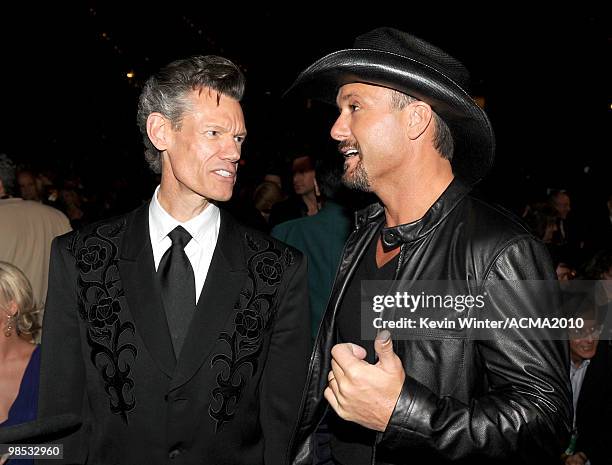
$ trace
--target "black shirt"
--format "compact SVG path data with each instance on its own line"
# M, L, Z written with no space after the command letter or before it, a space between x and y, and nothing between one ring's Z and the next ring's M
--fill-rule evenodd
M373 365L376 360L373 340L364 341L361 337L361 280L393 280L399 258L399 254L380 268L376 265L376 247L379 236L375 234L375 238L371 243L351 280L338 312L336 326L338 334L338 341L355 343L365 348L367 352L366 360ZM343 420L330 408L330 412L327 417L331 438L331 453L335 463L339 465L370 465L371 461L376 432L354 423Z

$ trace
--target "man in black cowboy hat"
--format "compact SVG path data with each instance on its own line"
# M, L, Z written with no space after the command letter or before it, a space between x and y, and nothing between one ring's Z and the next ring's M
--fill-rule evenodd
M566 442L571 415L567 344L561 340L524 340L516 330L500 333L499 337L475 338L465 331L449 332L431 330L425 338L400 340L385 330L378 333L374 342L362 336L360 321L361 283L366 280L392 280L396 283L456 280L467 295L485 292L504 280L554 280L554 272L545 247L507 213L472 197L470 188L488 172L494 158L494 135L486 114L470 97L466 90L469 74L462 64L441 50L409 34L390 28L379 28L357 38L354 47L327 55L302 72L291 89L336 104L341 112L330 131L345 159L345 184L377 195L381 202L357 213L355 230L348 239L313 354L298 427L289 458L296 464L307 464L323 451L315 433L321 424L329 428L332 463L347 465L378 463L492 463L556 463ZM555 308L554 297L547 293L509 292L487 302L487 313L535 316L539 310Z

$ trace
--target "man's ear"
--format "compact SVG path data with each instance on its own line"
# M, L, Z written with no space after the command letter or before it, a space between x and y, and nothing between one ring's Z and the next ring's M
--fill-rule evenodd
M407 129L409 138L414 140L420 137L431 124L433 115L431 107L426 103L421 101L417 101L409 104L405 109L406 113Z
M148 136L152 143L159 151L163 151L167 149L172 130L170 121L160 113L154 112L147 117L146 127Z

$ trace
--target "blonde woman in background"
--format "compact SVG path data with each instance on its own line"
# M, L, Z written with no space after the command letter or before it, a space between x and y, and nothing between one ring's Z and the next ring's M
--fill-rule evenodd
M0 427L22 423L36 418L38 390L40 350L34 341L40 328L35 312L32 288L29 281L20 269L9 263L0 261Z

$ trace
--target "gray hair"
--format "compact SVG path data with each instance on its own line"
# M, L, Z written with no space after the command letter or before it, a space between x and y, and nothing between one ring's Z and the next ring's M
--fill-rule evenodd
M189 109L188 93L206 87L217 92L217 104L221 94L240 101L244 93L245 81L244 75L236 65L228 59L213 55L203 56L199 55L175 61L167 65L147 80L140 96L138 106L137 121L145 147L145 158L153 172L161 174L161 153L153 144L147 134L146 124L148 116L157 111L169 119L174 130L180 130L182 118Z
M432 110L433 118L435 126L434 139L433 144L435 149L440 153L441 157L447 160L452 160L454 149L454 143L451 131L446 123L442 118L438 116L436 112ZM391 107L397 110L401 110L411 103L418 100L411 96L395 90L392 90L391 99Z
M10 195L14 194L15 185L16 181L16 167L13 161L6 154L2 153L0 155L0 181L2 181L3 188L6 194Z

